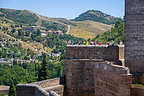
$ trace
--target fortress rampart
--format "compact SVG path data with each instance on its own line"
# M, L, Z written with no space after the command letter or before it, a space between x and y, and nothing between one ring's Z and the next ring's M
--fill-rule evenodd
M144 74L144 11L143 13L144 7L143 8L144 4L144 0L124 0L126 1L125 4L126 5L125 8L125 62L126 66L130 68L132 74L136 75L140 75Z
M130 86L132 82L130 72L129 74L129 70L127 67L119 66L119 64L117 64L118 60L123 58L122 55L123 57L121 50L123 51L123 47L115 46L110 47L106 46L87 46L81 45L83 46L74 45L76 46L67 46L66 51L66 56L64 68L64 73L63 78L65 79L64 85L65 85L64 96L130 96Z
M56 79L51 79L38 82L36 82L28 84L22 84L18 85L16 89L17 91L17 96L56 96L60 95L58 96L63 96L63 92L64 88L63 85L60 85L60 79L58 78L54 78ZM53 95L52 93L53 91L57 93L59 95Z
M109 47L105 45L101 46L89 45L90 46L82 45L68 45L66 48L65 57L68 59L102 59L111 61L115 61L120 59L124 59L124 46L119 46L119 47L117 46Z

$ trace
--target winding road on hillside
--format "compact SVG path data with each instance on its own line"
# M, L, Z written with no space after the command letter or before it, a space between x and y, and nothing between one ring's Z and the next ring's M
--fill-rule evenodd
M70 25L67 25L68 29L66 33L67 34L69 34L71 27Z

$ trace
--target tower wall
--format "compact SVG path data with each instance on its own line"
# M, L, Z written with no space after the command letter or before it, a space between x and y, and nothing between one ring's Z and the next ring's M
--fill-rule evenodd
M64 68L63 77L65 82L63 82L64 86L65 86L64 91L64 96L130 96L130 86L132 82L131 81L131 75L129 75L129 71L128 68L117 65L117 60L120 58L121 59L123 55L118 53L122 50L121 48L120 50L118 46L109 47L103 46L67 46L66 51L66 58L64 61Z
M68 45L66 48L66 50L65 55L66 59L102 59L112 61L117 61L115 60L123 59L124 57L124 46L115 46L111 47L105 46L98 46L92 45L88 46L82 45L76 46L78 45Z
M125 13L125 62L126 66L130 68L131 73L135 73L133 74L140 73L144 73L144 0L124 0L126 1L125 6L126 4Z

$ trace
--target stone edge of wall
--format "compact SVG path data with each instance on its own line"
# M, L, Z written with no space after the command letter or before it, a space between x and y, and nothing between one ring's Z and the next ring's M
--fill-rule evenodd
M124 59L124 45L118 45L112 46L104 45L100 46L96 45L68 45L66 46L65 55L65 59L102 59L112 61L117 61L121 59Z
M16 89L21 88L21 87L24 88L34 88L34 91L37 91L42 93L43 95L44 96L50 96L49 93L39 86L34 84L18 84ZM33 93L35 94L35 92ZM35 95L35 96L36 96L37 95Z
M144 92L144 88L138 87L131 87L131 96L143 96Z
M30 83L30 84L34 84L39 86L43 88L41 85L48 82L56 82L57 85L61 84L60 83L60 78L53 78L55 79L50 79L37 82ZM48 85L47 87L49 87Z
M94 62L92 63L96 65L95 68L101 68L105 70L112 71L112 70L109 69L109 67L113 68L113 73L114 72L118 73L119 74L124 74L131 75L128 67L126 67L118 65L113 64L113 62L105 61L102 59L69 59L71 60L67 59L64 59L65 62L82 62L80 61L85 62ZM120 70L117 70L118 69Z
M124 45L118 45L112 46L104 45L98 46L100 45L68 45L65 47L124 47Z
M35 82L27 84L19 84L16 86L17 94L18 96L22 96L19 94L23 94L20 92L23 91L24 92L25 90L25 92L24 96L28 96L26 95L25 95L27 91L26 90L32 89L33 90L32 94L33 92L34 96L37 96L37 92L38 94L39 92L40 96L50 96L51 95L50 92L52 91L48 91L44 89L46 87L43 87L43 84L50 83L55 83L57 85L61 84L60 83L60 78L53 78L55 79L50 79L37 82ZM56 87L53 86L56 86L52 84L51 86L46 86L47 88L51 88L51 89ZM28 92L27 94L29 94Z

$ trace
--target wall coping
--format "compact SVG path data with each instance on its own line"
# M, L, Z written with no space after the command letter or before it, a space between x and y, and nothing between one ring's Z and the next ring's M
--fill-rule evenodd
M37 90L37 91L39 91L41 94L43 94L43 96L54 96L51 94L54 93L54 92L51 93L51 91L47 91L47 90L45 90L45 88L42 87L41 85L42 83L47 83L48 82L48 83L51 83L52 81L57 81L58 83L60 83L60 78L48 79L48 80L39 81L39 82L33 82L33 83L29 83L29 84L18 84L17 87L19 89L19 88L33 88L34 89L34 94L36 95L35 91ZM58 85L57 86L46 87L47 89L51 89L57 87ZM59 86L62 86L62 85L59 85ZM59 96L58 94L57 96ZM55 93L56 94L56 93Z
M100 45L67 45L67 47L107 47L105 48L110 47L124 47L124 45L116 45L112 46L104 45L98 46Z
M53 78L55 79L50 79L41 81L30 83L28 84L38 84L38 85L45 82L48 82L56 80L60 81L60 78Z
M95 68L102 68L102 69L111 71L113 71L109 69L112 69L109 67L113 67L113 69L114 67L113 72L119 73L117 74L122 74L131 75L128 67L126 67L118 65L113 64L114 62L105 61L102 59L66 59L63 61L76 62L95 62L93 63L95 66ZM118 69L120 70L117 70Z
M103 59L64 59L66 62L66 60L75 61L87 61L91 62L95 61L100 62L105 62L105 60Z
M50 94L42 88L40 86L33 84L18 84L17 87L30 87L35 88L41 92L44 96L50 96Z

